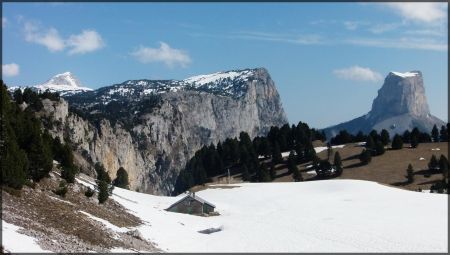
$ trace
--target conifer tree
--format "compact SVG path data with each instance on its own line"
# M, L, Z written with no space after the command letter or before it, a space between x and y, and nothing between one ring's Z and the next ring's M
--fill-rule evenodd
M120 188L129 189L129 183L128 174L124 168L122 167L120 167L117 172L116 174L116 178L113 183L114 183L115 186Z
M375 147L376 155L381 155L385 153L385 149L383 143L381 141L377 141Z
M242 168L242 180L245 181L250 181L251 177L250 179L250 175L248 169L246 165L243 165Z
M446 126L444 125L442 125L440 131L440 141L444 142L448 142L449 141L448 136L448 130Z
M273 161L276 165L277 164L281 163L283 159L282 158L280 147L277 141L276 143L275 141L272 153L272 163Z
M98 195L98 200L100 204L105 203L109 196L108 189L108 184L107 182L103 180L99 180L98 183L98 190L99 188Z
M270 167L269 171L271 179L274 180L276 177L276 173L275 166L273 162L270 163Z
M417 148L419 143L419 141L417 137L418 136L413 135L415 136L411 136L411 147L413 148Z
M402 149L403 147L403 143L402 138L398 135L396 134L393 139L392 144L392 149L398 150L396 149Z
M343 171L341 158L339 152L336 152L334 156L334 164L336 171L336 173L339 177L342 173L342 171Z
M359 156L359 158L362 164L366 164L370 163L371 159L371 153L368 151L364 149Z
M433 154L428 164L429 170L436 170L439 165L439 164L435 155Z
M414 175L413 171L414 172L413 168L411 164L409 164L407 169L407 173L406 178L407 176L407 182L409 183L413 183L414 181Z
M382 144L385 146L389 144L390 140L390 136L388 131L386 129L382 129L380 136Z
M271 181L269 171L267 168L266 163L265 165L264 163L260 165L257 172L257 178L259 182L269 182Z
M439 131L436 125L434 125L431 132L431 135L433 139L433 142L439 142Z

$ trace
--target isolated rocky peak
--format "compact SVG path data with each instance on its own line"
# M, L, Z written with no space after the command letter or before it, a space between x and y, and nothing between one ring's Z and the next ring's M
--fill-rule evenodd
M408 113L414 116L421 117L429 116L430 112L426 97L422 74L420 71L411 71L406 73L390 72L386 78L383 85L378 91L378 95L373 102L371 111L370 112L370 117L375 120L379 119Z
M406 73L394 72L390 72L385 79L382 87L378 91L378 95L373 101L371 111L367 114L349 121L333 126L324 129L328 138L335 136L339 131L344 129L353 134L355 134L360 131L367 133L374 129L379 132L383 129L388 130L392 136L395 134L401 134L406 130L411 130L416 127L425 132L430 132L434 125L440 126L445 125L445 122L434 116L430 112L426 97L422 73L419 71L404 72Z
M59 86L81 87L82 87L81 82L70 72L63 72L65 73L58 74L54 76L50 79L41 85L44 86L48 85Z

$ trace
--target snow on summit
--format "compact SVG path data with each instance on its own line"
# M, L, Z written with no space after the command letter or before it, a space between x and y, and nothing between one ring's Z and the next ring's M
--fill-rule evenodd
M213 74L200 75L194 76L183 80L184 82L189 83L195 84L197 87L200 86L211 83L217 83L226 79L235 80L233 79L239 78L244 80L253 74L254 73L250 70L245 70L241 71L235 71L221 72L211 73Z
M91 91L92 89L85 87L83 87L78 79L70 72L66 72L64 73L58 74L53 77L44 83L39 85L34 86L40 91L44 91L48 89L52 92L74 92Z
M23 90L28 87L39 92L43 92L47 90L51 92L56 92L63 96L68 95L79 93L79 92L92 91L93 89L86 87L82 86L79 80L70 72L63 72L65 73L58 74L54 76L48 80L44 83L32 86L13 86L8 88L8 90L13 91L17 89Z
M395 71L391 72L393 74L397 76L399 76L403 78L411 77L415 77L416 76L420 74L417 72L411 71L413 72L407 72L403 73L399 72L393 72Z

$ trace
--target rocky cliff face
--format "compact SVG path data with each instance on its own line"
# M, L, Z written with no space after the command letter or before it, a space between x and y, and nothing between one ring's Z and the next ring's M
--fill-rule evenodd
M435 123L438 127L445 124L444 122L431 114L429 108L426 97L422 74L420 71L405 72L407 73L390 72L386 78L383 85L378 91L378 95L373 102L371 111L365 115L350 121L324 129L327 137L331 137L337 134L340 130L345 129L351 133L355 134L360 130L367 133L374 129L379 132L383 129L388 130L392 136L396 133L402 134L407 129L412 130L415 126L425 132L430 132Z
M58 103L45 100L43 114L57 121L52 130L53 135L62 137L67 135L76 147L76 159L86 172L92 172L94 162L102 162L109 174L114 178L119 167L124 167L129 174L131 189L156 194L169 194L180 171L197 150L204 146L231 137L237 137L241 131L245 131L252 137L265 134L271 126L279 126L288 122L274 83L265 69L250 69L248 70L227 72L195 77L182 81L131 81L90 92L79 93L76 97L61 99ZM127 122L133 125L124 125L122 121L112 121L103 115L94 115L102 110L97 106L108 105L113 101L134 110L121 118L139 120ZM151 110L145 109L139 105L146 97L156 93L159 97L158 104L152 104ZM68 111L69 103L81 113L87 114L90 118L83 118ZM109 99L115 99L110 102L104 101ZM150 89L152 93L144 93Z

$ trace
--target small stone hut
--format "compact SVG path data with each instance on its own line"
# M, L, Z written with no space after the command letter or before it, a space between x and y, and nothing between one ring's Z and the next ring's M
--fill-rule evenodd
M189 193L189 194L173 204L168 208L166 210L171 212L175 212L182 213L198 215L209 214L213 212L214 212L215 207L216 206L211 203L210 203L195 195L195 193Z

